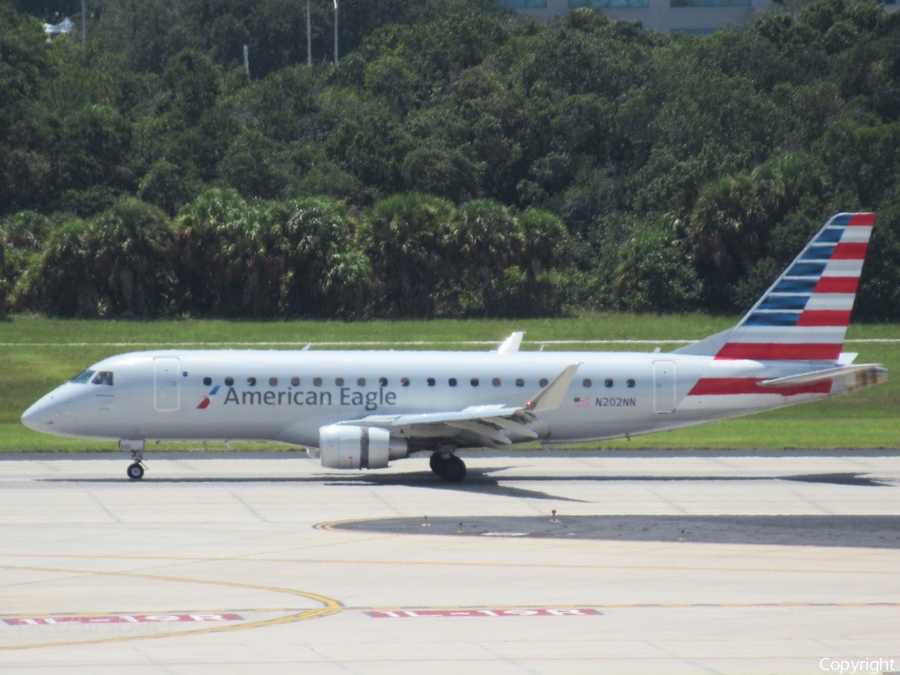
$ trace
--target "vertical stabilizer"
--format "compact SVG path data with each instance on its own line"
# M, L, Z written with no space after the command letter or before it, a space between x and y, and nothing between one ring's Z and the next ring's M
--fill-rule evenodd
M874 213L840 213L831 218L734 329L676 351L682 353L714 355L718 359L837 361L842 349L875 217Z

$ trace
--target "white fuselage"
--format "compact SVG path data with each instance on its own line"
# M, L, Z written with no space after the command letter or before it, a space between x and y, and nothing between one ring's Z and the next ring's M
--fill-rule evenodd
M739 387L722 395L720 384L705 393L697 381L736 382L785 376L824 366L808 362L772 363L667 353L519 352L507 354L472 352L176 350L132 353L111 357L91 367L91 371L112 373L112 383L66 383L40 399L22 417L28 427L55 435L110 439L173 440L239 440L274 441L303 446L317 446L320 427L378 416L436 413L489 405L524 406L569 364L581 363L561 406L540 414L533 428L543 443L560 443L609 438L667 430L812 400L839 393L800 391L742 392ZM511 434L512 443L536 440ZM462 433L456 445L471 445Z

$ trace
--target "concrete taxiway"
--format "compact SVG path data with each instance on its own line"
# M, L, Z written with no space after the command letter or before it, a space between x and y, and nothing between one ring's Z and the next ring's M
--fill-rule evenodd
M297 454L148 456L146 479L136 483L125 478L125 456L12 456L0 459L0 670L4 673L461 673L825 673L856 662L857 672L900 672L900 452L743 453L718 451L685 453L468 453L468 480L451 485L430 474L425 457L398 462L386 471L345 473L326 470Z

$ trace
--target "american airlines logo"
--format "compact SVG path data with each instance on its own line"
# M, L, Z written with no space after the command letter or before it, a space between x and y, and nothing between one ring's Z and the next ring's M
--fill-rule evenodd
M210 392L207 397L205 397L197 407L199 409L205 409L209 406L211 402L210 397L215 396L220 389L220 385L215 385Z

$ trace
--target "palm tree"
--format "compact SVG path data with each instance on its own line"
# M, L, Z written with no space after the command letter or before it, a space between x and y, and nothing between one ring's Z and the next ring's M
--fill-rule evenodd
M525 244L525 239L520 225L507 208L492 200L482 199L469 202L461 208L461 217L455 229L449 234L448 241L453 261L458 267L464 295L463 310L490 314L494 313L496 302L493 282L502 276L503 269L520 265Z
M446 280L448 270L444 240L458 225L458 214L452 203L442 198L415 193L392 195L376 203L368 214L360 229L360 244L372 261L380 287L384 312L390 316L409 317L426 317L448 311Z

